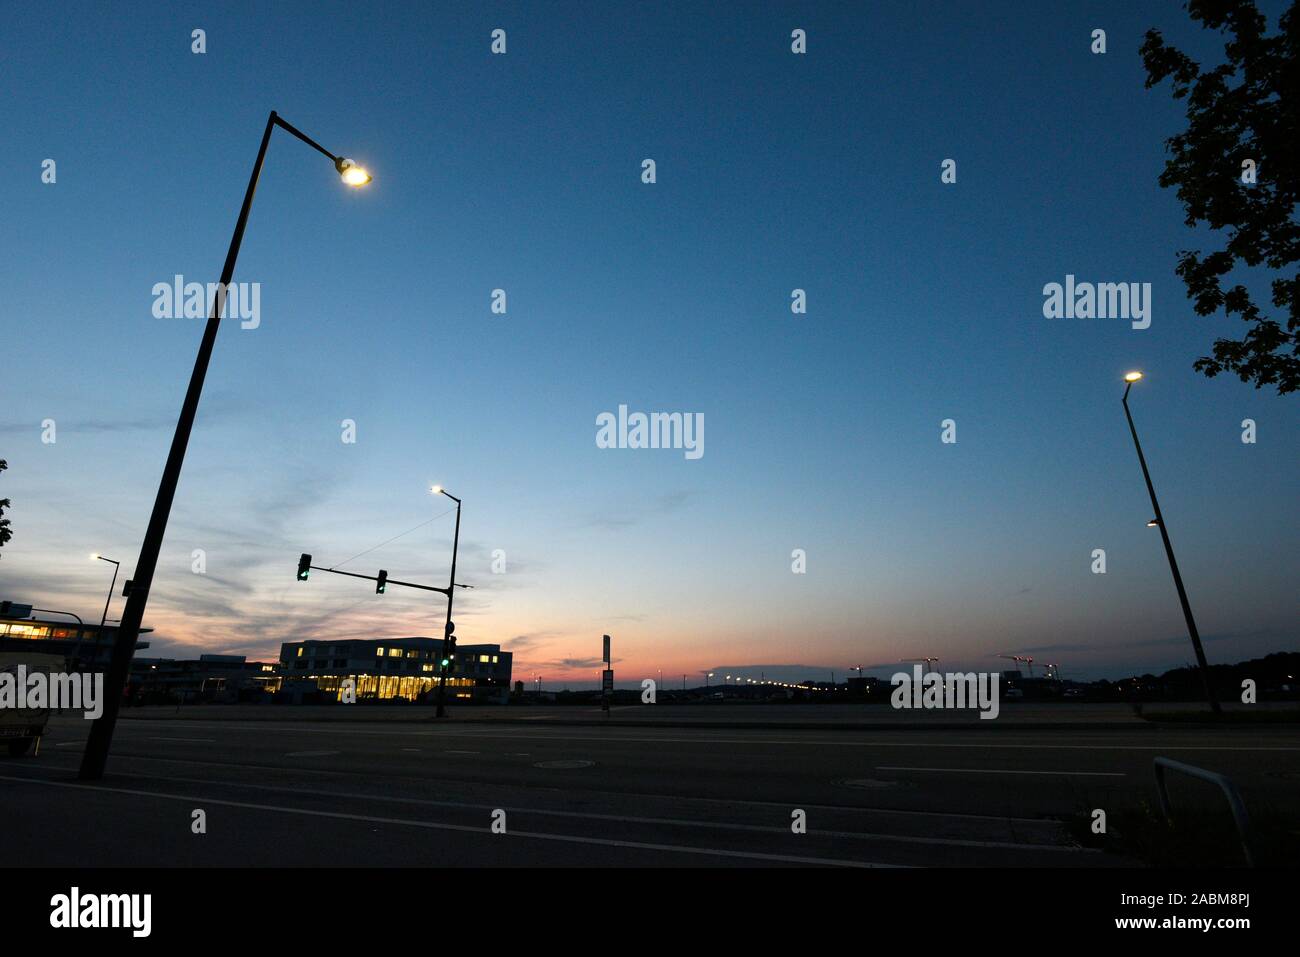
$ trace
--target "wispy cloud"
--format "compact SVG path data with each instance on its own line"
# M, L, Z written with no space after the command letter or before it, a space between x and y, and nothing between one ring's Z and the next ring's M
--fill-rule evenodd
M695 494L687 490L676 490L661 495L647 502L630 503L615 510L606 509L593 515L584 523L585 527L591 527L609 530L618 530L630 527L658 516L675 512L686 506Z

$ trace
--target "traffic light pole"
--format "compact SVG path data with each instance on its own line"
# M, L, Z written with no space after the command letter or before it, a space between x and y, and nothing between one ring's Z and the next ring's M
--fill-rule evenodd
M401 581L386 577L383 579L387 585L394 585L438 592L450 596L450 590L445 588ZM343 571L331 568L307 564L305 567L312 570L321 571L378 582L382 580L377 576L373 576Z
M453 587L474 587L467 585L456 585L455 580L456 555L458 544L459 522L459 499L458 504L456 528L453 550L451 587L445 588L390 579L385 571L378 576L342 571L337 569L309 564L311 555L303 553L300 558L298 570L298 580L305 580L308 570L316 570L376 582L382 586L393 585L437 592L446 595L448 600L442 659L439 665L439 680L436 717L445 717L445 681L453 660L454 644L454 626L451 619Z

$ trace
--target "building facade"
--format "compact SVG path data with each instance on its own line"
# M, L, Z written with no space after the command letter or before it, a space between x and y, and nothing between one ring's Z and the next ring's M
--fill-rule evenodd
M33 609L29 606L5 602L0 617L0 652L30 652L59 655L65 658L69 671L103 671L107 669L117 635L117 626L107 624L101 629L97 623L89 625L83 623L32 617ZM148 643L137 640L136 651L149 647ZM148 628L140 628L142 634L153 630Z
M197 660L135 657L131 663L129 689L132 699L142 703L185 702L205 702L232 703L261 700L278 690L281 681L275 664L262 662L249 662L243 655L201 654Z
M328 697L336 699L346 679L352 679L358 699L430 701L436 693L444 642L441 638L411 637L386 639L309 640L283 643L278 670L284 682L311 682ZM507 703L509 696L512 655L494 644L459 644L447 680L447 699L488 703Z

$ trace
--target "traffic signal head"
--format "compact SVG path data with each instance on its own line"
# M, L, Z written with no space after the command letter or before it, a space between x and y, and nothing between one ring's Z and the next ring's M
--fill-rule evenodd
M376 594L384 594L386 590L387 580L387 571L381 569L378 574L378 577L376 583Z
M445 630L445 634L450 640L452 635L454 635L455 629L455 622L450 620L446 623Z
M299 560L297 572L297 580L302 581L308 580L312 555L306 553L302 553Z

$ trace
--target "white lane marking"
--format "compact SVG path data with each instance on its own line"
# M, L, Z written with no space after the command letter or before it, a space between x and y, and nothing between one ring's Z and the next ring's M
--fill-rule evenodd
M308 750L302 751L289 752L284 756L288 757L319 757L336 755L341 752L334 750Z
M187 795L177 795L134 789L110 787L0 775L0 780L5 780L84 790L115 793L166 800L207 803L213 805L326 818L479 834L495 838L486 827L461 825L261 804ZM549 833L511 830L511 836L568 843L756 860L866 868L907 868L902 865L803 856L737 851L587 837Z
M630 743L648 743L715 744L738 745L742 744L832 747L838 746L851 747L948 748L958 749L1047 750L1137 751L1159 751L1300 752L1300 747L1270 747L1213 746L1109 745L1017 744L914 742L904 741L866 741L711 739L619 738L596 736L528 735L522 736L480 735L480 737L516 740L520 737L532 741L599 741L607 744Z
M895 771L909 771L955 773L1003 774L1024 775L1051 775L1125 777L1125 773L1117 772L1018 770L1013 769L953 768L918 767L882 766L876 766L876 770Z
M1008 823L1056 827L1064 823L1058 818L1044 816L1033 818L953 812L873 807L853 805L829 805L801 802L800 807L837 813L856 813L980 820ZM765 801L737 798L713 798L640 792L609 791L583 787L582 794L608 797L659 800L668 802L790 808L789 802ZM176 764L197 764L203 767L215 767L265 772L273 769L266 766L129 755L117 755L121 760L140 760ZM169 774L168 780L223 786L272 789L273 786L239 782L177 777ZM355 777L352 772L323 770L311 768L292 768L293 773L333 777ZM557 788L523 784L507 785L518 790L556 792ZM459 779L432 779L436 781L449 781L456 786L493 786ZM157 776L128 772L114 771L122 776L152 779ZM274 789L292 792L297 788L283 787ZM312 793L313 789L300 789L305 793ZM321 791L330 794L343 792Z
M383 795L237 782L225 782L168 776L168 780L185 783L207 784L291 794L310 794L315 796L474 810L493 810L497 805ZM789 832L787 825L775 826L596 813L522 807L503 802L512 813L581 819L784 834ZM954 846L1075 852L1100 852L1100 850L1067 845L1010 842L834 830L816 828L807 832L818 836ZM148 776L127 773L123 776L142 777Z
M1081 745L1061 744L961 743L910 741L845 741L823 740L749 739L624 737L532 733L523 735L499 735L483 734L474 736L489 739L543 741L596 741L608 744L629 743L663 743L696 744L817 746L931 748L1026 750L1167 751L1300 752L1300 746L1264 746L1260 747L1179 745L1175 746L1149 745L1115 745L1111 744Z
M629 737L617 735L569 735L552 733L550 729L538 732L529 730L509 735L478 730L474 727L440 729L436 731L420 728L389 728L381 731L352 728L310 728L287 726L265 727L262 722L206 721L175 722L170 726L203 726L238 731L257 732L268 730L307 734L353 734L391 737L395 735L426 736L456 736L482 738L491 740L570 741L596 741L608 743L649 743L762 745L931 748L1025 750L1172 751L1294 752L1300 752L1300 746L1180 745L1147 745L1024 743L957 743L908 740L853 741L818 739L702 738ZM1000 732L972 728L973 734L1025 734L1024 730ZM897 734L930 734L935 733L908 729ZM1145 732L1144 728L1133 728L1132 732ZM612 732L626 730L613 727ZM1125 734L1125 730L1110 733ZM1068 731L1052 733L1080 733Z
M448 754L478 754L482 752L471 750L457 750L453 749L451 750L444 750L443 753Z

